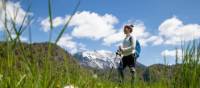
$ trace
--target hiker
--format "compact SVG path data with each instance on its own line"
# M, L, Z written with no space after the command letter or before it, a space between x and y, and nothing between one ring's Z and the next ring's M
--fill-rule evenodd
M122 54L122 60L120 62L118 69L119 74L121 78L120 82L123 82L124 78L123 70L128 66L130 70L132 78L132 82L134 81L136 69L135 70L136 64L136 60L139 56L140 50L139 48L139 51L137 53L136 46L136 45L140 48L140 45L137 45L138 44L140 43L137 41L135 36L133 35L131 35L134 26L132 25L125 25L124 28L124 33L126 36L123 41L123 43L121 47L120 45L117 53L118 55L119 53Z

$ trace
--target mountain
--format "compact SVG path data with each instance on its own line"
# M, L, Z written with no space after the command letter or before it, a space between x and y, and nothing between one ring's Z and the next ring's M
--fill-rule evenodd
M117 69L116 69L120 60L120 57L117 57L115 61L115 54L112 53L112 52L100 50L101 51L85 51L77 53L73 56L77 59L81 66L83 66L89 68L90 70L92 69L94 74L99 74L97 75L102 77L100 78L106 79L110 79L114 81L116 81L116 79L118 79ZM148 67L138 62L136 64L136 74L138 78L147 82L158 82L161 80L169 80L173 78L178 73L180 73L177 71L180 71L180 67L182 67L182 65L180 64L173 65L155 64L148 66ZM130 80L131 76L131 75L128 68L126 68L124 72L125 78L126 80ZM114 67L114 69L110 69L113 67Z
M48 50L49 44L47 42L41 43L35 43L31 44L25 43L17 43L15 47L11 47L12 43L10 41L9 45L11 45L8 47L12 48L12 51L15 57L15 58L20 60L20 59L24 58L23 54L25 54L26 59L30 60L31 61L35 61L39 64L42 65L42 63L44 63L45 56L46 58L48 54ZM79 65L78 63L71 54L66 51L60 47L54 44L51 44L51 48L52 52L50 54L49 59L54 62L59 63L64 63L62 62L66 61L70 63L75 65ZM0 42L0 58L5 58L7 54L5 51L9 50L6 48L7 44L6 42ZM24 52L22 52L21 45L24 49Z
M114 81L117 81L118 77L118 73L117 68L119 64L121 58L119 56L115 57L117 56L111 52L102 50L98 50L100 51L87 51L79 52L73 55L77 59L81 66L86 67L84 68L89 68L93 73L98 75L99 76L104 79L110 79ZM137 74L139 79L143 79L143 74L146 68L146 66L138 62L136 62L136 68ZM126 68L124 72L125 76L126 74L125 79L130 80L131 76L130 72L128 68Z
M86 69L79 65L79 64L73 56L66 51L60 47L54 44L42 43L35 43L31 44L25 43L17 43L15 47L14 42L2 42L0 41L0 80L0 84L1 88L6 88L8 87L13 88L17 87L16 84L17 82L18 87L23 88L60 88L66 86L67 84L78 83L84 84L85 82L89 83L89 80L95 79L91 76L92 74L93 73ZM48 53L49 49L48 48L50 44L52 53Z
M100 50L102 51L85 51L76 53L74 56L80 63L81 65L90 67L100 69L112 68L112 67L116 68L117 64L118 61L119 63L119 57L115 58L117 57L111 53L112 52L106 51Z
M182 65L183 66L182 64L170 65L157 64L153 64L153 65L147 67L144 72L143 75L144 80L147 81L156 82L162 80L171 79L177 75L177 73L180 73L181 69Z
M109 51L100 50L98 51L87 51L79 52L75 54L74 55L75 58L79 61L82 66L90 67L100 69L104 69L113 68L111 67L117 68L117 67L119 64L121 58L118 56L117 56L111 52ZM138 62L137 61L136 66L143 68L147 67L143 65L142 64Z
M67 67L72 70L77 69L77 71L83 71L84 69L84 73L91 74L96 74L101 77L106 79L110 78L114 80L117 79L117 69L116 69L120 60L120 56L115 59L116 55L111 52L102 50L98 51L87 51L79 52L73 55L73 56L69 53L60 47L54 44L51 44L52 52L49 59L53 62L52 66L56 66L54 67L60 66L60 62L61 63L67 62ZM179 69L181 65L175 65L169 66L161 64L155 64L147 67L141 63L137 62L136 65L137 76L141 79L147 81L158 81L162 78L171 78L177 69L178 67ZM48 43L34 43L32 44L22 43L24 50L26 54L26 59L30 60L31 62L36 61L37 65L40 67L42 67L44 63L45 56L47 56L48 52ZM20 44L17 44L16 47L11 50L14 54L15 57L14 57L17 61L16 66L20 67L21 60L23 60L23 54L20 49ZM0 42L0 58L6 58L7 52L4 52L8 50L6 47L7 46L5 42ZM130 75L131 76L128 68L124 70L127 79L131 79ZM111 68L114 67L114 69Z

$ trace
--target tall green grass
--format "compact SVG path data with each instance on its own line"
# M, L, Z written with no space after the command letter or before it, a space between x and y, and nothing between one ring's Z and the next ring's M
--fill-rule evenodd
M66 57L64 57L64 61L58 63L50 59L53 53L53 45L57 43L67 28L70 21L73 17L77 10L80 4L79 0L69 20L65 24L56 38L55 42L52 42L52 38L53 24L52 20L53 18L52 5L51 0L48 0L48 11L50 26L49 38L48 45L48 49L45 56L39 62L36 55L40 53L40 51L36 52L36 54L33 54L33 48L31 42L32 38L31 31L29 28L31 21L30 17L27 13L22 22L21 25L17 25L15 22L18 13L17 12L14 18L9 21L7 12L5 14L4 23L4 29L5 39L0 48L0 88L62 88L68 85L72 85L76 86L80 88L131 88L131 84L129 80L121 84L115 81L110 80L101 78L96 78L92 77L92 72L83 68L76 64L69 61L70 57L66 56L66 52L61 54ZM143 80L137 79L134 85L134 88L200 88L200 67L199 63L200 53L200 42L193 42L189 44L184 48L182 48L183 51L182 64L176 64L176 69L172 71L176 74L173 74L172 78L165 78L159 81L155 82L144 82ZM25 30L29 30L30 44L28 44L29 48L25 47L23 43L21 42L20 37L24 32ZM6 1L2 0L3 5L5 13L7 10ZM31 5L27 8L27 12L31 12ZM11 36L13 32L10 31L14 31L16 37L14 38ZM25 22L27 19L28 23L26 25ZM17 52L20 55L16 55L16 50ZM169 74L164 74L167 75Z
M199 88L200 86L200 42L198 41L194 41L182 47L182 55L183 53L182 60L182 65L181 63L178 67L177 65L177 70L175 75L174 80L173 86L176 88Z

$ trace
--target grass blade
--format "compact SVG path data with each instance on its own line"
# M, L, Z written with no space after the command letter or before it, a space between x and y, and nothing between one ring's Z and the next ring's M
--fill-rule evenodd
M61 37L68 26L71 20L75 14L77 10L80 5L80 0L79 0L72 14L69 19L65 24L58 36L55 42L56 45L57 43Z

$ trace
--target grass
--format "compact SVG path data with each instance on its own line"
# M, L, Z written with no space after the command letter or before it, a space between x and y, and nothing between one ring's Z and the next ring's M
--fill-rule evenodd
M8 16L5 12L4 29L5 38L3 46L5 46L0 47L0 87L3 88L62 88L67 85L72 85L76 86L80 88L131 88L131 84L129 80L125 81L124 84L119 84L118 82L107 79L101 78L94 78L92 72L81 67L77 63L73 63L70 61L70 57L63 53L64 61L58 63L50 59L52 56L54 48L53 49L53 44L56 44L65 31L67 27L77 10L80 4L80 0L77 4L70 18L61 30L56 39L54 43L52 43L51 36L52 36L53 26L52 17L53 19L51 0L48 0L48 10L50 26L50 30L47 53L44 50L45 56L39 58L37 55L41 53L36 51L36 54L33 54L32 44L28 44L28 48L21 42L20 37L24 31L28 29L29 24L25 25L23 21L20 26L15 24L15 18L8 22ZM135 85L134 83L134 88L200 88L200 67L199 63L200 53L200 42L193 42L182 48L183 52L182 63L180 66L177 62L177 66L175 70L173 70L173 77L170 79L165 76L159 81L151 82L146 82L137 78ZM11 30L13 30L17 37L14 38L10 35L12 34ZM30 43L32 37L30 29L29 31ZM23 18L25 20L29 18L28 14ZM6 13L6 4L4 4L4 10ZM27 10L28 13L31 9L31 5ZM13 24L11 28L8 28L9 24ZM164 70L164 73L167 73L167 70ZM16 50L17 52L20 55L16 55ZM30 18L27 22L31 22ZM7 3L2 0L2 3ZM17 12L15 17L17 17Z

